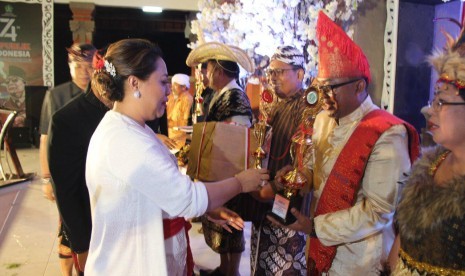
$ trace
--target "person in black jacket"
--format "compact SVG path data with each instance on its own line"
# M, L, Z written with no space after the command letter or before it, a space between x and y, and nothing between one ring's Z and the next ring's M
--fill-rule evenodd
M73 253L77 255L78 263L77 268L80 272L86 258L91 236L91 218L89 197L85 179L85 166L88 146L92 135L104 115L109 109L111 103L103 103L89 87L85 93L80 95L54 114L52 118L49 134L48 153L48 158L51 180L57 204L62 222L61 227L63 238L67 240Z
M93 72L92 62L96 49L92 44L86 44L74 43L67 49L68 55L68 62L70 73L72 80L57 86L47 92L42 105L40 121L40 140L39 155L42 183L42 190L46 199L53 201L55 200L52 187L49 168L47 160L48 131L52 116L56 111L64 106L73 99L85 92ZM63 275L72 275L73 263L72 254L66 239L61 235L62 231L59 229L59 236L58 253L60 261L60 268ZM61 230L61 221L59 225Z

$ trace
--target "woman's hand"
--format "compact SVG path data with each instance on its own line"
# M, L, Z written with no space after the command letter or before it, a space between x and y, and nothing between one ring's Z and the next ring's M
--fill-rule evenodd
M171 150L177 148L178 146L175 141L169 138L165 135L161 134L156 134L157 136L167 148Z
M269 180L269 174L267 170L265 169L250 169L243 171L235 175L236 179L239 181L242 188L242 193L246 193L259 190L265 185L266 185L268 180Z
M244 222L240 216L238 214L231 210L225 207L220 207L218 208L208 212L207 215L208 220L209 220L221 226L226 230L231 233L232 233L230 226L236 229L237 230L242 230L244 227Z

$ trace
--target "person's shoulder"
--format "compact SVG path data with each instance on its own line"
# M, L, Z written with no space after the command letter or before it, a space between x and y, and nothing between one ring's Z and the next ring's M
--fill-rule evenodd
M202 96L207 95L212 95L216 92L214 90L209 87L206 87L202 92Z
M232 88L226 91L227 93L236 94L245 94L245 93L242 89L234 87L235 88Z
M242 90L238 88L233 88L229 90L227 90L224 94L223 92L224 97L229 97L235 99L239 101L244 101L249 102L249 99L246 93Z
M67 103L61 108L57 110L54 114L52 118L55 117L67 117L71 115L74 115L74 113L80 112L80 107L84 99L85 94L81 94Z
M331 117L330 117L328 112L324 110L319 111L315 118L315 121L322 121L331 119Z
M64 91L68 91L72 89L73 83L70 81L63 83L56 86L49 90L51 94L60 93Z
M188 92L186 92L182 94L184 98L184 99L189 100L193 101L191 100L193 100L193 96Z

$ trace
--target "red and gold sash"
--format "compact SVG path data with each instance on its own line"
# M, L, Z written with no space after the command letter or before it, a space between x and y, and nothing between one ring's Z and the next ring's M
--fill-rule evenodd
M194 264L192 252L190 246L188 231L192 227L190 223L181 217L171 219L163 219L163 223L164 237L165 240L171 238L184 228L186 236L187 244L187 253L186 262L187 272L187 276L193 275Z
M409 137L409 154L411 163L416 160L419 154L419 143L418 134L414 127L389 113L383 110L374 110L366 115L354 131L338 157L328 178L317 206L314 216L330 213L349 208L354 205L356 197L362 178L364 174L364 170L374 146L381 135L392 126L402 124L406 127ZM308 275L320 275L324 272L328 271L336 254L337 246L325 246L319 241L317 237L310 237L310 251L308 263Z

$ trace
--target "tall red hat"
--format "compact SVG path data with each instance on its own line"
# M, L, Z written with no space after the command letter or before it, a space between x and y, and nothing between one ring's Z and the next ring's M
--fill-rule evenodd
M364 77L369 84L371 80L370 68L368 61L361 48L353 42L343 29L333 22L324 12L320 11L317 23L317 36L319 43L319 52L318 77L321 78Z

